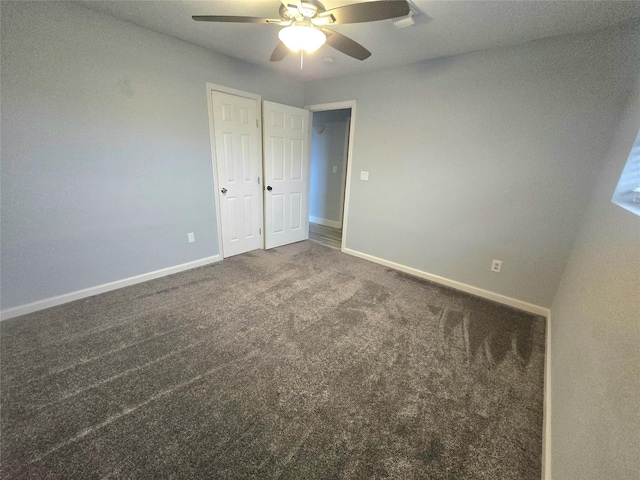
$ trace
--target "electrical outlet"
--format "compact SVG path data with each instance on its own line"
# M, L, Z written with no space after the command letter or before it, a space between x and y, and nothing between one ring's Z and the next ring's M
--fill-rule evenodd
M332 172L335 174L336 172L337 174L338 168L337 166L333 166L332 168Z
M188 233L188 242L191 243L195 242L195 239L194 234L195 233L192 232Z
M369 176L369 172L365 171L361 171L360 175L360 179L366 181L368 180Z
M494 272L498 273L501 271L502 261L500 260L496 260L494 259L491 266L491 271Z

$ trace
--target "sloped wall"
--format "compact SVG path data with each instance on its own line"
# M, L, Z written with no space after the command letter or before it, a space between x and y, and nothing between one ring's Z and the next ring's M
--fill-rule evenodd
M630 103L625 118L619 126L615 140L601 168L597 186L593 191L589 209L573 247L572 254L552 305L551 338L551 466L554 479L636 479L640 468L640 314L640 217L611 202L611 197L640 127L640 95L636 94Z

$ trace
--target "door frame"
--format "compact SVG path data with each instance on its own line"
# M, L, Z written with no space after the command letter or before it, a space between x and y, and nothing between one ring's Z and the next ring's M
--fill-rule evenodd
M355 131L356 111L356 100L348 100L350 101L333 102L331 103L308 105L304 107L313 113L322 111L344 109L350 108L351 112L348 141L348 146L346 164L346 176L344 192L342 223L342 234L341 251L345 253L346 245L347 231L348 225L350 189L352 168L352 162ZM311 182L309 180L309 188Z
M213 92L215 91L250 99L255 100L257 108L256 113L258 125L258 149L260 156L260 160L261 184L264 185L264 167L262 137L262 100L260 95L208 82L206 84L209 122L210 144L212 164L213 196L216 212L217 233L220 258L225 258L222 240L222 231L221 208L218 199L219 186L217 176L217 163L215 137L215 130L213 104ZM263 238L261 249L264 249L264 195L260 195L260 205L259 210L261 214L260 226Z

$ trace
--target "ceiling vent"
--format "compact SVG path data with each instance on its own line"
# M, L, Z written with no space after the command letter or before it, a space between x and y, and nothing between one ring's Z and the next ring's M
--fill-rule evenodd
M391 19L396 28L402 28L414 25L415 23L413 17L419 14L419 11L415 4L410 0L407 0L410 10L409 14L404 16L398 17Z

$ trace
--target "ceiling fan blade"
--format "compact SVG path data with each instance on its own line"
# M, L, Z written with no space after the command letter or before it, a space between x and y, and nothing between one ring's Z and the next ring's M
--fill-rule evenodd
M278 62L282 60L288 55L289 51L288 47L281 41L279 41L279 42L275 48L270 58L271 63L272 62Z
M196 21L212 22L235 23L251 23L256 24L279 23L281 22L281 19L270 19L258 17L236 16L227 16L205 15L196 15L191 18Z
M326 34L327 38L326 43L328 44L337 50L347 55L360 60L364 60L371 56L371 52L361 45L350 38L327 28L320 29Z
M335 23L344 24L370 22L394 18L404 16L410 14L410 8L408 3L403 0L390 0L384 1L373 1L348 5L328 10L320 15L320 17L331 16L335 19Z

